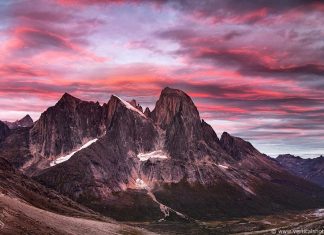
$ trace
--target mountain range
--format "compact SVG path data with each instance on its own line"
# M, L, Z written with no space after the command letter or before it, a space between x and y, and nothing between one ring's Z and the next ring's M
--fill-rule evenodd
M27 114L26 116L19 120L12 122L5 121L4 123L11 129L15 129L21 127L29 127L33 125L33 121L31 117Z
M324 188L324 157L322 156L315 158L311 158L305 159L298 156L290 155L292 154L282 154L284 155L279 155L276 159L279 163L281 165L290 172L300 177L319 185Z
M225 132L219 138L211 126L200 118L198 110L190 97L183 91L167 87L163 89L153 111L143 108L134 100L128 103L114 94L103 106L96 102L83 101L66 93L55 105L44 111L36 122L25 127L11 129L4 123L0 121L0 156L19 171L48 188L54 189L59 193L94 211L121 221L185 221L210 220L270 214L290 210L300 210L323 207L324 203L324 189L314 183L310 182L309 178L296 175L280 157L276 160L261 153L249 142Z

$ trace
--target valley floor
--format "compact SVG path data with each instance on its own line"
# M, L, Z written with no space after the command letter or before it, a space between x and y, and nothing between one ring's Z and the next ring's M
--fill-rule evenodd
M242 234L246 235L261 234L324 234L324 209L318 209L316 210L309 210L302 212L293 212L264 216L256 216L224 221L214 221L191 223L186 224L184 223L171 222L157 223L147 223L141 224L135 223L131 223L132 226L137 225L160 234L170 235L191 234L209 235L212 234Z
M105 235L108 234L115 235L120 234L124 235L157 234L167 235L194 234L204 235L211 234L324 234L324 209L313 210L309 210L301 212L292 212L266 216L256 216L225 221L191 222L174 222L134 223L123 224L104 217L96 218L85 218L62 215L37 208L20 199L2 194L0 194L0 234L6 235L19 234L91 234Z

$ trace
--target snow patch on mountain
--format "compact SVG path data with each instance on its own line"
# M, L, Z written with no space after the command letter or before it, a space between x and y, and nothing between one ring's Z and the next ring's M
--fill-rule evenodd
M136 187L140 189L148 189L148 187L146 183L141 179L137 178L135 182L136 183Z
M142 117L147 118L143 113L134 107L129 103L126 101L115 95L114 96L120 100L125 106L126 108L138 113L138 115L139 113Z
M66 161L70 159L73 155L83 149L88 147L92 144L94 143L99 139L97 138L95 139L93 139L89 141L83 145L77 150L72 152L69 154L65 156L60 157L50 163L50 165L51 167Z
M136 156L141 160L139 161L146 161L151 158L167 159L168 157L166 153L162 150L157 150L155 151L154 151L146 153L140 153Z
M218 165L218 166L224 169L228 169L229 167L225 165L219 164Z

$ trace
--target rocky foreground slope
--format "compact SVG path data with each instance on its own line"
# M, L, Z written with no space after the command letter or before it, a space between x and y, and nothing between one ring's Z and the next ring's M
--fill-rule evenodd
M110 219L101 216L87 208L63 196L52 190L48 189L40 184L16 171L7 160L0 157L0 234L93 234L152 234L142 229L132 227L118 223Z
M101 106L97 103L82 101L66 93L57 104L45 111L34 125L6 138L0 145L0 152L10 161L15 163L17 168L32 176L40 182L99 212L120 220L146 221L165 220L178 220L187 221L237 217L259 214L266 214L289 209L315 208L324 205L323 189L289 173L271 159L254 148L250 143L226 133L219 139L212 127L200 118L198 110L189 96L178 89L165 88L151 113L147 108L143 114L141 107L135 101L129 103L113 95L108 103ZM25 134L24 141L15 141ZM15 154L7 150L16 149Z
M324 188L324 157L322 156L316 158L308 159L304 159L300 157L288 154L283 154L285 155L279 155L276 159L279 163L281 165L286 169L293 174L319 185Z

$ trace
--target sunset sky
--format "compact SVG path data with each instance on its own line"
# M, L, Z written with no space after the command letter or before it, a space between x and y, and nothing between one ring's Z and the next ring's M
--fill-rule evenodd
M116 94L128 100L134 97L143 106L153 108L162 88L168 86L181 89L192 97L204 119L212 125L219 136L224 131L251 141L260 150L268 154L285 153L306 154L324 154L324 2L308 0L282 0L278 1L260 0L169 1L165 0L151 1L93 0L0 0L0 120L14 121L28 113L36 120L47 107L54 105L65 91L84 100L107 102L111 94Z

